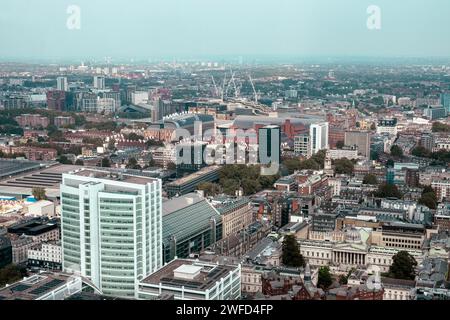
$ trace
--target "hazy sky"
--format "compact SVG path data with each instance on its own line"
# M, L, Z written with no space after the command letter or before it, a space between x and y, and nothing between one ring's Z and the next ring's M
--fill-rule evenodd
M0 59L18 59L90 58L109 56L117 58L185 57L209 55L245 55L354 56L412 56L423 57L438 56L443 57L450 56L450 0L215 0L0 0ZM367 7L372 4L381 7L381 30L369 30L366 25L368 16ZM81 10L81 30L69 30L66 25L69 16L66 11L69 5L78 5Z

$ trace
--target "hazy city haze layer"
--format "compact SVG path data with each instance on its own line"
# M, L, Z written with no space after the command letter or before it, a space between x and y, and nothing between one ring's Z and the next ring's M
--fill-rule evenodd
M101 58L107 56L117 58L168 58L235 55L252 55L353 56L385 56L444 57L450 55L450 44L447 40L450 29L448 18L450 11L450 2L443 0L369 0L277 0L152 0L148 1L100 0L93 1L81 0L3 0L0 12L0 58L17 60L32 59L56 59ZM371 30L367 28L367 9L371 4L381 8L381 30ZM67 26L67 8L73 4L80 8L80 29L70 30Z

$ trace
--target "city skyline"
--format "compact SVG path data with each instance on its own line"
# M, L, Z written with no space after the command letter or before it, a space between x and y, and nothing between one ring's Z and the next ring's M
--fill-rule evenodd
M385 301L425 301L450 300L450 42L446 41L450 28L444 13L450 12L449 1L399 0L154 0L150 1L88 0L4 0L0 12L0 243L0 306L14 300L119 301L139 300L156 305L158 314L208 318L243 315L282 319L279 313L298 314L297 301L372 301L371 307Z

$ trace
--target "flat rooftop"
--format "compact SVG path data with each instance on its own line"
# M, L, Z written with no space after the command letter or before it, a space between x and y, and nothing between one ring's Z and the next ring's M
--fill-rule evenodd
M29 236L38 235L55 229L59 226L55 223L47 221L42 221L38 219L34 219L21 223L19 223L9 227L7 231L10 233L22 235L21 234L31 235Z
M119 170L115 171L114 170L88 169L84 168L80 170L78 167L79 170L70 173L71 175L83 177L89 177L97 179L101 179L119 182L123 182L128 183L145 185L157 181L157 179L136 173L131 174Z
M32 170L36 170L40 168L40 163L26 160L16 160L0 159L0 178L8 177Z
M183 286L187 289L199 290L204 291L215 286L217 281L226 276L237 268L237 266L221 265L210 264L196 260L180 259L176 259L171 262L156 272L141 281L142 284L149 284L157 286L161 283L162 284L169 287L180 288ZM182 271L200 270L197 276L192 279L176 278L174 273L181 270Z
M17 282L2 289L0 289L0 300L34 300L48 293L53 291L59 287L66 284L72 277L69 275L58 273L41 273L43 274L34 275L21 281Z
M202 176L210 173L220 169L220 167L218 166L208 166L194 173L182 178L179 179L167 185L172 186L179 186L185 184L198 178Z
M55 189L59 189L59 186L62 181L62 174L81 168L79 166L69 165L61 165L57 164L52 166L40 169L35 170L30 172L23 173L8 179L0 181L0 186L12 187L19 188L29 188L38 187Z
M205 199L198 194L196 193L191 193L186 195L168 200L163 202L162 208L163 212L163 216L177 211L197 203L204 200Z

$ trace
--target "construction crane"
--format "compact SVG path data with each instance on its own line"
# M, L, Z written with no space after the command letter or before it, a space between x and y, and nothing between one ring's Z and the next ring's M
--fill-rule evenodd
M227 75L225 71L223 83L222 85L222 89L221 96L222 101L224 100L225 88L226 83L227 79Z
M257 104L258 102L258 97L254 84L253 80L250 74L248 75L249 77L249 79L253 90L255 103Z
M234 74L231 70L231 77L227 84L225 92L225 96L228 97L229 90L234 78Z
M211 76L212 80L215 90L215 97L218 97L219 95L219 91L215 81L214 76Z
M231 77L228 83L226 90L225 95L228 96L228 93L230 89L231 85L233 85L234 94L235 98L238 98L239 96L239 91L236 84L235 75L235 71L234 73L232 69L230 69Z

